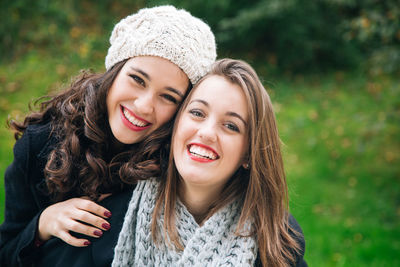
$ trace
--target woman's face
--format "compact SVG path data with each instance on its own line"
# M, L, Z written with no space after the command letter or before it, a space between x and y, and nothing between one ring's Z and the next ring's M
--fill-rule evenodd
M149 56L142 56L129 59L125 64L115 79L109 91L106 99L109 124L114 137L120 142L124 144L131 144L139 142L155 130L171 119L175 113L185 94L189 85L189 80L187 76L178 66L167 60L159 57Z
M172 141L175 164L185 186L195 187L205 189L220 190L243 162L248 146L248 128L247 124L248 116L248 109L246 99L243 91L238 85L231 83L221 76L214 75L204 79L195 90L192 95L187 106L183 111L179 119L173 141Z

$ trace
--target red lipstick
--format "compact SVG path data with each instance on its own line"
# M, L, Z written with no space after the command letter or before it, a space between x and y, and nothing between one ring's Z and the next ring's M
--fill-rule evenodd
M120 105L121 114L120 112L121 119L124 125L128 127L130 129L134 131L141 131L146 129L150 127L151 125L151 123L141 118L135 114L130 110L125 107L121 106ZM130 115L143 122L144 123L149 124L147 125L142 127L132 124L126 117L124 113L124 110L130 114Z
M212 162L218 159L219 157L218 153L213 149L210 147L203 144L197 143L192 143L187 146L187 152L189 156L192 160L204 163ZM199 156L194 155L190 152L190 148L192 145L196 145L197 146L202 147L213 152L216 156L216 158L214 159L207 158Z

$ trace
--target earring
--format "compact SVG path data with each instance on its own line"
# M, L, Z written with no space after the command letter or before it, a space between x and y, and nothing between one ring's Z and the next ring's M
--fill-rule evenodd
M249 163L245 163L242 165L244 169L248 170L250 166Z

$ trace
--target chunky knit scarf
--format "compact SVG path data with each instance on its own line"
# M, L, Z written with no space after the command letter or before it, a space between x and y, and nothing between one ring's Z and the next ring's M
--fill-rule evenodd
M155 178L144 181L139 181L133 193L118 240L112 266L231 266L253 266L257 253L257 245L254 237L241 237L234 234L240 214L240 202L236 201L219 210L201 226L197 224L194 218L182 203L178 201L176 207L176 225L179 236L184 247L184 251L179 251L164 242L157 244L153 242L151 234L151 219L156 200L157 190L159 184ZM162 234L163 214L160 214L159 225L159 230ZM250 223L246 223L244 230L248 232L250 228Z

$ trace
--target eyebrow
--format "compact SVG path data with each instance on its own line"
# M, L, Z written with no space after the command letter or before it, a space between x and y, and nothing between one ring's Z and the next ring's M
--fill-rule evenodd
M151 79L149 75L147 73L140 69L136 68L132 66L129 68L134 71L138 72L144 76L147 80L151 81ZM172 92L176 94L182 98L184 98L184 94L183 94L178 90L172 87L166 87L167 90Z
M243 122L245 126L247 126L247 122L237 113L236 112L228 111L226 114L226 115L235 117L239 119ZM195 99L191 101L190 101L189 105L190 104L194 102L198 102L203 104L208 107L209 107L208 101L207 103L206 101L199 99Z
M150 81L151 81L151 79L149 75L147 73L140 69L136 68L132 66L129 68L134 71L138 72L144 76L144 77Z
M194 102L199 102L203 104L208 107L209 106L208 102L207 102L203 100L197 99L193 99L195 100L190 101L189 105L190 104Z
M174 88L170 87L166 87L166 89L176 94L182 98L183 100L184 96L179 90L178 90Z

